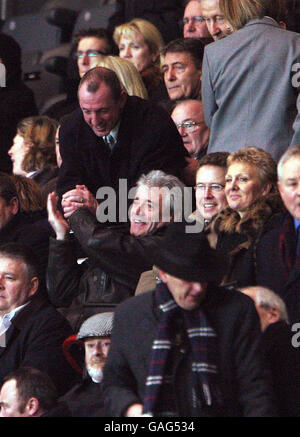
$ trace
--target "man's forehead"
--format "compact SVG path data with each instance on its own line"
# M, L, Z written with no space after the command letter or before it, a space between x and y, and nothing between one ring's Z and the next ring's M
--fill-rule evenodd
M163 61L163 65L169 65L169 64L173 65L177 63L193 63L194 65L193 59L189 51L180 51L182 52L176 51L178 52L168 52L166 53Z
M159 199L161 195L162 189L162 187L150 187L143 185L139 187L138 188L136 192L135 199L135 200L144 201L150 204L156 203Z
M26 269L26 265L22 259L14 258L5 255L1 255L0 253L0 263L3 264L7 265L10 270L21 270L25 271Z
M212 17L218 15L223 15L221 12L219 5L219 0L202 0L202 11L204 16L207 17L207 16Z
M172 114L172 118L180 119L181 123L182 122L190 120L197 121L197 122L204 121L204 117L201 103L197 101L191 102L186 101L186 102L181 103L174 109Z
M200 2L196 0L190 0L186 6L184 13L184 17L191 16L195 16L200 15L201 17L202 9Z
M291 171L295 172L297 175L298 176L300 177L300 155L295 155L297 156L291 156L288 160L283 163L282 167L282 171L283 175L287 178L289 177Z

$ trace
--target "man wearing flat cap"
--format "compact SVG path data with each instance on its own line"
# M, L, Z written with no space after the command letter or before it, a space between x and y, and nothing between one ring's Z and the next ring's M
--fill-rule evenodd
M111 348L104 370L104 401L111 416L198 417L235 416L276 416L272 400L269 375L263 366L258 347L260 328L258 315L251 299L236 290L219 286L224 273L225 262L214 249L210 248L204 233L189 233L186 223L171 223L163 240L149 255L158 269L161 281L154 290L131 298L118 306L114 319Z
M103 393L102 386L103 370L110 347L110 341L113 319L113 312L102 312L94 315L85 320L81 326L77 336L71 336L64 342L63 347L65 355L76 370L81 371L80 364L77 362L79 357L78 350L76 350L76 345L80 344L84 346L85 354L85 368L83 372L83 378L82 382L76 385L60 399L69 409L73 417L101 417L106 416L103 403Z

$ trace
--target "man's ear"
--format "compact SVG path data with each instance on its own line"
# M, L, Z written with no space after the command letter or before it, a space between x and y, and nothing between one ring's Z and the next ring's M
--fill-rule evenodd
M34 277L30 279L29 292L28 297L32 297L38 290L39 285L39 281L38 277Z
M279 310L276 308L272 308L274 307L270 308L269 307L268 314L268 322L270 323L274 323L278 321L279 321L279 315L280 317Z
M265 187L262 192L262 196L264 196L270 193L270 192L272 188L272 186L269 182Z
M11 209L12 214L15 215L18 213L19 209L19 201L17 197L13 197L9 202L9 205Z
M27 402L26 407L25 405L25 410L29 417L30 416L35 416L39 409L39 402L37 398L33 397L31 397Z

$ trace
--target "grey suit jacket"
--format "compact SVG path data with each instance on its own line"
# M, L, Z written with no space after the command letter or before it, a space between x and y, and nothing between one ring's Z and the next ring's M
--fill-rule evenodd
M252 20L245 26L228 37L206 46L204 55L202 81L202 95L205 120L211 131L208 152L224 151L233 152L240 148L248 145L260 147L269 152L277 161L289 145L300 143L300 100L298 96L300 81L297 74L297 69L294 73L291 68L300 61L300 34L284 30L272 19L266 16L262 19Z

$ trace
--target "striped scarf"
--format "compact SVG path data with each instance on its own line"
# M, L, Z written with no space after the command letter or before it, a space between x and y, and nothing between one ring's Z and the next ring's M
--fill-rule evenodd
M148 375L146 382L143 409L143 414L151 416L178 416L180 412L176 411L174 385L174 376L171 371L172 365L170 357L172 348L172 328L174 320L183 317L188 338L191 347L192 355L192 367L193 387L192 396L193 408L201 408L202 405L211 405L219 400L219 393L216 379L218 372L216 363L217 347L217 335L209 323L203 311L199 308L192 311L188 311L184 310L177 305L167 287L163 282L157 285L155 292L155 299L162 313L155 339L152 346L152 353Z

